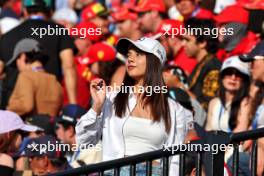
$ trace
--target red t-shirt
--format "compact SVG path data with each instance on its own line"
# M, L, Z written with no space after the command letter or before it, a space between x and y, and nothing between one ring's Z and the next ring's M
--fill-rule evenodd
M174 64L180 67L184 70L187 75L190 75L191 73L195 67L197 63L197 61L193 58L188 57L184 49L185 48L181 48L178 53L174 58Z

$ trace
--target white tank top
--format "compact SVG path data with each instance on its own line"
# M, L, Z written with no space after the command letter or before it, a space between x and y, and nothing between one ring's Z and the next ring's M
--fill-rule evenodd
M218 98L213 108L212 115L212 119L211 123L212 130L219 130L227 132L231 132L229 125L228 121L229 122L231 106L231 103L227 103L225 109L221 102L219 98Z
M129 116L129 117L124 125L123 132L125 144L125 155L129 156L152 151L161 149L163 144L164 144L168 137L164 127L163 123L156 123L158 122L153 123L152 120L131 116Z

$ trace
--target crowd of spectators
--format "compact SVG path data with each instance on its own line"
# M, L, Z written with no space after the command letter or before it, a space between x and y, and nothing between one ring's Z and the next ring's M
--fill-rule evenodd
M240 132L264 127L264 2L259 0L111 0L0 0L0 176L17 175L44 175L99 162L155 150L161 148L158 144L164 143L169 145L178 144L202 138L192 124L198 125L203 132L212 131L223 131L227 133ZM136 98L125 93L113 96L107 89L127 86L166 86L167 91L160 93L152 92L150 96L135 93ZM252 148L252 141L246 141L240 145L239 175L250 175L250 152ZM257 176L262 176L264 172L264 138L259 138L258 143ZM232 151L228 150L225 156L225 175L232 175ZM34 150L34 146L41 146L41 144L52 145L66 144L68 148L51 150ZM188 165L186 175L196 175L192 157L187 160ZM159 162L153 162L153 175L161 175ZM165 129L146 123L150 119L154 122L161 122ZM145 166L141 164L137 169L139 175ZM120 175L125 176L130 172L123 169ZM118 120L125 116L130 116L127 121ZM177 157L170 161L178 166ZM170 175L177 175L176 170L170 171ZM85 149L77 146L85 144ZM114 175L110 171L105 175Z

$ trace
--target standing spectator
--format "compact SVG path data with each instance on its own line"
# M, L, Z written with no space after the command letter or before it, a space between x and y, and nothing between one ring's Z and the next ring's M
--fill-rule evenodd
M126 63L127 71L121 89L130 86L135 91L120 92L116 94L112 92L106 95L106 89L105 82L101 79L96 79L91 82L91 94L94 102L92 108L81 118L76 127L77 141L78 144L97 144L102 134L103 161L104 161L138 154L159 149L161 149L163 144L170 145L175 144L179 144L183 142L188 130L188 124L193 121L191 113L174 101L167 98L165 94L161 92L154 93L152 96L147 96L146 92L140 93L138 88L146 88L146 86L154 88L155 86L160 88L164 86L162 76L162 64L164 64L166 57L166 51L158 41L150 38L142 38L136 41L126 39L120 39L117 45L117 50L128 57ZM174 156L170 162L170 175L177 175L178 171L178 159ZM156 160L153 164L153 173L160 174L161 172L160 163ZM145 166L141 165L137 167L137 173L145 173ZM120 175L129 173L129 169L122 169Z
M17 43L15 47L13 56L7 65L10 65L16 62L16 65L20 73L17 80L15 87L12 93L8 104L7 109L15 112L21 116L37 114L48 114L51 116L56 116L58 113L62 104L62 89L60 84L54 75L45 72L43 65L47 60L40 45L36 40L32 39L23 39Z
M186 21L185 26L190 26L190 28L201 28L201 33L190 35L192 34L188 34L183 36L184 42L184 47L187 55L196 59L198 63L195 67L190 76L188 81L189 85L189 89L186 90L192 98L196 98L205 109L207 109L208 104L211 99L216 96L219 86L218 81L219 71L221 67L220 61L215 58L214 54L217 50L218 42L217 38L212 34L206 34L203 32L209 28L211 32L215 27L212 21L208 20L204 20L192 18ZM180 88L182 86L179 84Z
M246 56L241 56L240 59L245 62L251 62L251 67L253 83L253 86L255 90L252 96L254 100L253 101L253 106L252 110L257 110L252 112L255 113L252 124L253 129L256 128L260 128L264 127L264 75L264 42L262 39L262 41L258 43L256 47ZM260 138L258 141L258 149L257 170L257 175L260 176L263 174L264 168L264 163L263 159L264 155L264 138Z
M0 171L1 175L8 176L12 176L14 171L14 162L12 156L18 149L20 144L22 141L22 135L24 131L31 132L37 131L38 127L30 125L26 125L18 115L14 113L13 112L0 110L0 121L1 119L0 128Z
M26 19L23 23L1 37L0 42L0 60L6 64L12 57L13 51L15 46L17 42L24 38L33 38L36 40L44 47L49 58L44 66L45 70L49 73L55 74L57 78L60 82L64 76L65 82L66 88L70 103L76 103L76 71L74 61L73 54L75 47L72 39L67 35L48 35L48 28L50 29L49 32L57 30L63 30L63 27L55 23L48 20L51 13L51 4L46 3L46 1L42 0L23 0L24 11L24 15ZM2 94L6 95L5 96L2 102L2 108L5 108L8 102L10 96L12 92L17 78L18 72L17 68L14 66L7 66L6 69L6 79L4 80ZM39 30L46 30L46 36L42 32L42 37Z

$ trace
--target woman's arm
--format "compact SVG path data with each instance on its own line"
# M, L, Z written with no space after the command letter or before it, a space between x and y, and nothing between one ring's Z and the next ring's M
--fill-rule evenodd
M90 110L84 115L81 118L76 125L75 129L76 131L76 141L78 145L92 144L96 145L100 139L102 134L103 124L103 114L102 112L99 116L91 107Z
M206 125L205 129L208 131L212 130L213 129L212 126L212 117L213 119L212 115L214 114L212 114L214 106L215 106L216 98L212 99L209 103L207 117L206 121Z
M250 114L251 110L251 106L250 102L248 98L244 98L241 103L240 108L237 119L237 125L233 131L235 134L235 132L239 132L248 130L250 123L250 118L251 120Z
M105 102L106 94L106 86L103 80L101 79L96 79L92 81L91 80L90 89L90 90L93 102L92 108L84 115L81 118L76 125L76 141L78 145L91 144L92 144L96 145L101 137L102 133L103 125L103 106ZM107 108L112 108L110 107L104 107Z

